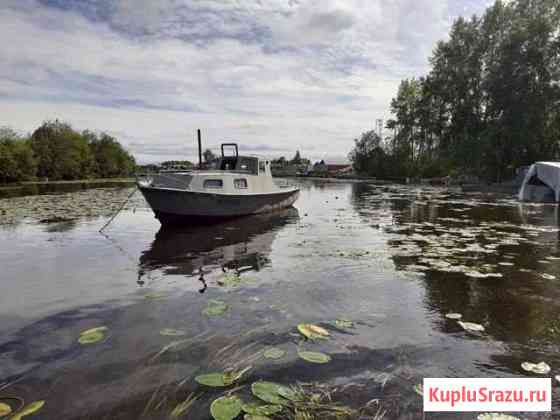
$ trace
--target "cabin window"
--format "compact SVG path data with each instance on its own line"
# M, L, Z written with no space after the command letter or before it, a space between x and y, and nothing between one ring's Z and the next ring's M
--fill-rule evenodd
M259 173L264 173L266 169L265 164L265 162L263 161L259 161Z
M223 187L223 181L220 179L206 179L203 184L204 188L213 189L218 189Z
M243 178L244 179L235 179L234 181L234 185L236 189L247 189L248 187L247 180Z

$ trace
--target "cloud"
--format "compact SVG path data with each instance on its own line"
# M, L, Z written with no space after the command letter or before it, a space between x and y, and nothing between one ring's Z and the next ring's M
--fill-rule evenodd
M209 145L218 145L221 139L235 140L252 150L272 155L292 155L297 148L314 159L330 156L346 156L355 137L374 126L375 118L388 118L388 106L401 78L421 75L427 70L427 59L435 42L446 35L452 14L463 13L460 0L290 0L237 0L233 1L203 0L4 0L0 5L0 38L7 41L0 44L0 103L1 123L30 131L44 119L55 117L69 121L78 128L106 129L116 134L142 160L149 161L180 153L194 159L193 148L181 148L185 137L191 136L197 127L203 128ZM468 0L468 13L482 10L484 0Z

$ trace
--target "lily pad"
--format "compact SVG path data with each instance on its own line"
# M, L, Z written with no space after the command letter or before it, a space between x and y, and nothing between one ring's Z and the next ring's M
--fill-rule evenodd
M160 334L164 336L181 336L186 334L184 331L170 328L165 328L161 330L160 329Z
M10 405L4 403L0 403L0 417L4 417L8 415L12 412L12 407L11 409Z
M519 420L519 418L517 417L501 413L484 413L477 416L477 420Z
M217 300L210 300L207 305L207 306L202 312L203 314L211 317L223 315L229 308L229 307L225 302Z
M299 357L307 361L312 363L323 364L327 363L331 361L331 357L329 355L322 353L318 352L304 351L300 351L302 352L298 352Z
M297 393L294 387L280 385L277 389L278 394L286 399L291 401L294 402L301 401L302 399L301 394Z
M551 369L549 365L544 362L539 362L541 363L536 364L529 362L524 362L520 365L524 370L538 374L547 374L549 373Z
M334 325L339 328L345 329L354 328L354 324L352 321L345 319L338 319L334 321Z
M272 382L262 381L257 382L253 383L251 389L254 396L265 402L276 405L285 405L288 403L288 399L285 398L279 393L285 391L290 388Z
M10 420L20 420L24 417L32 414L36 412L41 409L44 405L45 401L41 400L39 401L35 401L26 406L21 410L17 412L12 416Z
M257 416L271 416L283 410L283 407L280 405L271 405L273 404L265 405L261 405L257 403L245 403L242 405L242 409L245 413Z
M471 332L481 332L485 331L485 330L484 326L475 323L458 321L458 324L465 330Z
M248 367L240 371L235 371L220 373L212 373L200 375L195 377L195 381L203 385L211 387L226 387L231 385L238 380L252 367Z
M212 416L215 420L232 420L236 418L241 412L242 402L238 397L234 396L225 396L217 399L213 401L210 407L210 411Z
M449 313L445 315L446 318L454 320L457 320L462 318L462 315L459 313Z
M274 360L283 358L286 354L286 351L283 350L278 348L272 347L265 351L263 355L266 359L270 359Z
M246 414L243 419L246 420L272 420L270 417L262 415Z
M195 377L195 381L203 385L211 387L226 387L232 384L230 383L226 383L223 373L212 373L200 375Z
M105 337L105 332L109 329L105 326L101 326L86 330L81 332L79 337L78 342L83 345L93 344L102 341Z
M297 327L299 332L307 338L311 340L322 339L327 339L330 335L327 330L319 326L312 324L299 324Z

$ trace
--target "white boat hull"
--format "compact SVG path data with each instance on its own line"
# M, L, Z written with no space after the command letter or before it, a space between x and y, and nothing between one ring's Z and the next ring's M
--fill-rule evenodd
M158 219L162 224L177 223L195 224L199 223L220 221L248 215L268 212L292 206L297 199L300 191L295 188L288 188L268 193L235 195L211 193L154 187L139 185L139 188Z

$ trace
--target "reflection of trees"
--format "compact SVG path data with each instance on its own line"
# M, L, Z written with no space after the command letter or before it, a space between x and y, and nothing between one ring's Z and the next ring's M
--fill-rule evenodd
M139 272L145 274L151 271L161 269L167 274L177 274L192 275L204 266L213 265L229 269L242 270L248 269L259 270L269 261L268 256L271 251L271 246L279 229L298 218L297 209L292 208L279 212L247 217L216 225L193 227L161 227L149 249L145 250L140 257Z
M372 222L372 212L385 219L390 217L393 224L397 224L413 222L433 221L438 218L438 206L434 204L420 200L416 201L412 190L408 187L396 185L376 185L365 183L353 183L352 190L351 202L356 211L363 217L365 222Z

